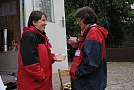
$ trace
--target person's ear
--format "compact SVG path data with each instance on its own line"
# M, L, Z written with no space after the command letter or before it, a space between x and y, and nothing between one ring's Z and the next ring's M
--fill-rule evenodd
M35 27L36 25L36 21L34 21L32 22Z

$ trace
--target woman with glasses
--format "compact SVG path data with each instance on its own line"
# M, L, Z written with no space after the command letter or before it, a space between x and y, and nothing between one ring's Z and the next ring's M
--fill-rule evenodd
M107 78L107 70L106 59L106 55L105 40L108 34L108 31L104 28L103 27L96 24L97 22L97 16L91 8L87 6L84 6L76 11L75 16L77 20L77 24L81 27L81 37L78 39L74 41L70 39L68 40L69 42L73 47L73 48L77 48L70 70L70 71L72 90L103 90L106 88Z

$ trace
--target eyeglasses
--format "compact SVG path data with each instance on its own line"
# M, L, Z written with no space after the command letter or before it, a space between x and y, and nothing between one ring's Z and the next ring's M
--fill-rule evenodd
M77 18L77 23L81 21L82 19L81 18Z

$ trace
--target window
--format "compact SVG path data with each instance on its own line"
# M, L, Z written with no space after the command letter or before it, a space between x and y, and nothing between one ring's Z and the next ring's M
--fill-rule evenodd
M52 0L33 0L33 9L35 10L39 10L45 13L46 13L47 17L47 21L49 21L54 22L53 9L52 5L53 6Z

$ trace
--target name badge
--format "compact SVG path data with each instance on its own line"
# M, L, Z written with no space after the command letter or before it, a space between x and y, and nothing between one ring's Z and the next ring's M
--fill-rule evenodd
M80 50L76 50L75 55L76 56L80 56Z

